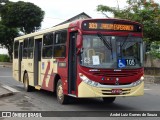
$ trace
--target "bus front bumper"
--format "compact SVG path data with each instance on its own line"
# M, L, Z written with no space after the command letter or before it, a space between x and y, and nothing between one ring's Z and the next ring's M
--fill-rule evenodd
M85 98L89 97L87 98L96 97L111 97L126 96L140 96L144 94L144 81L142 81L139 85L135 86L131 85L103 85L98 87L94 87L89 85L82 81L79 85L78 88L78 97L81 98ZM112 90L117 90L115 89L119 90L119 88L122 92L119 94L113 94Z

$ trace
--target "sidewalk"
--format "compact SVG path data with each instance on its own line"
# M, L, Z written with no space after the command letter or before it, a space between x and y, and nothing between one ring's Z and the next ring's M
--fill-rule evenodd
M0 62L0 67L12 67L12 63L10 62Z
M0 98L10 96L14 94L15 93L6 88L1 84L0 85Z

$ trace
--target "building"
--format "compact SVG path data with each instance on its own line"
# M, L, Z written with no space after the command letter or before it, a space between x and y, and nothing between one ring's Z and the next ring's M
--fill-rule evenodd
M60 25L74 21L80 19L85 19L92 18L90 16L83 12L79 14L61 23L54 26L54 27Z

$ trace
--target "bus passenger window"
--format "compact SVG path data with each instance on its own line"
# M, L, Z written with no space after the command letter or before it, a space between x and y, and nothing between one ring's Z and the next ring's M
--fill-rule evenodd
M53 40L53 33L47 33L49 34L45 34L43 38L43 53L42 54L43 58L51 58L52 56Z
M18 58L18 53L19 41L16 41L14 44L14 57L15 59Z
M67 35L67 31L62 31L57 33L56 34L54 44L54 57L65 57L66 53L66 43Z
M33 50L34 42L34 38L29 38L28 41L28 58L31 58L32 60L33 56Z
M24 38L23 47L23 58L27 58L28 50L28 38L26 38L25 40Z

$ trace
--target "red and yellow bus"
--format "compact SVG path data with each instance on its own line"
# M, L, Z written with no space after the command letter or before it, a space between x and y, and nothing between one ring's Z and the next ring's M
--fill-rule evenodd
M115 19L87 19L85 20L79 20L69 23L61 25L37 32L29 34L15 38L14 43L13 66L13 75L16 80L24 83L24 87L26 91L30 91L34 88L39 90L42 89L49 91L56 92L57 96L57 100L62 104L68 103L69 96L77 98L91 98L102 97L105 103L112 103L116 97L123 96L140 96L144 94L144 85L143 50L143 43L142 39L143 35L142 30L142 25L138 23L127 20Z

